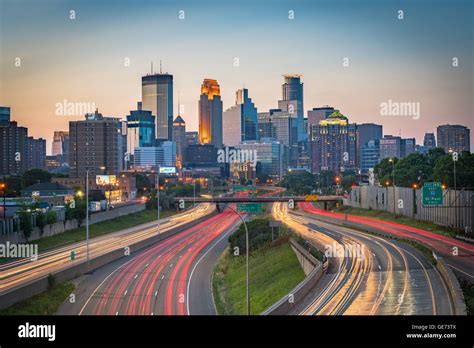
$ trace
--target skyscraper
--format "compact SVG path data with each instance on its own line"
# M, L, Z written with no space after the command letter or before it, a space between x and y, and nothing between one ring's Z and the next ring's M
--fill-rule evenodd
M201 87L201 94L199 102L199 142L201 145L212 144L217 148L221 148L223 143L222 132L222 103L220 95L220 87L216 80L210 79L205 79Z
M386 135L381 139L380 140L380 151L379 160L381 160L385 158L401 158L401 137L398 136Z
M173 105L173 75L165 73L164 74L160 73L154 73L142 77L142 109L144 110L151 111L152 115L156 116L156 138L160 140L172 140Z
M306 141L308 137L304 130L304 117L303 94L303 83L301 83L300 79L302 75L296 74L285 74L284 77L284 82L282 86L282 100L278 100L278 108L289 113L292 117L297 119L297 141Z
M252 101L248 96L248 89L240 89L236 91L236 99L235 104L223 113L223 141L226 146L234 146L238 144L242 141L251 140L257 140L257 110Z
M441 125L437 127L437 136L438 146L444 149L446 153L453 151L461 153L463 151L470 151L470 131L467 127L460 125L448 125Z
M383 130L383 126L371 123L366 123L364 124L357 124L357 144L358 160L357 167L361 168L362 158L362 149L369 141L374 140L378 141L382 138Z
M340 172L349 169L355 169L357 158L356 138L357 136L355 124L350 124L347 117L343 116L340 112L334 112L327 118L320 121L318 125L313 125L311 144L312 150L312 171L317 172L324 170L328 170L336 172Z
M182 117L178 115L173 123L173 138L176 144L176 165L181 172L182 167L185 153L186 145L186 126L185 122Z
M435 148L436 146L436 141L434 133L425 133L424 137L423 146L424 146L429 149Z
M126 115L127 133L127 145L128 151L133 157L134 153L134 149L138 147L154 146L156 139L155 132L156 128L155 121L155 116L153 116L151 111L146 110L142 110L142 106L139 102L138 105L137 110L130 111L130 115Z
M85 177L87 168L91 177L102 174L117 174L122 168L123 161L122 132L122 123L119 118L105 117L96 110L94 114L85 114L85 120L69 122L70 147L69 151L70 177ZM105 169L100 168L105 166Z
M314 125L318 124L321 120L325 119L331 115L334 112L340 110L336 110L332 107L326 105L326 106L314 108L312 110L308 110L307 113L308 131L307 131L310 137L311 137L311 126Z

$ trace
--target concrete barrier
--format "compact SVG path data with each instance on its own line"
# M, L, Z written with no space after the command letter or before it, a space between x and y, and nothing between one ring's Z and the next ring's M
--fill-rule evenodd
M295 252L298 259L304 271L308 271L306 278L286 295L261 314L265 315L284 315L289 313L308 293L317 283L323 274L325 266L294 240L290 240L291 247Z
M448 289L450 295L450 299L453 306L454 312L453 314L458 315L467 315L467 309L463 292L457 279L454 273L446 264L443 258L439 257L433 252L433 256L437 259L436 268L440 274Z
M90 272L100 267L124 257L131 257L124 254L124 249L120 248L89 260L89 264L85 261L78 263L71 262L71 266L67 268L51 273L58 282L64 282L86 273ZM7 308L15 303L33 296L47 290L48 286L48 275L37 279L13 289L6 293L0 296L0 309ZM213 216L218 213L215 211L196 220L191 221L185 224L154 236L137 242L129 246L131 254L178 233Z

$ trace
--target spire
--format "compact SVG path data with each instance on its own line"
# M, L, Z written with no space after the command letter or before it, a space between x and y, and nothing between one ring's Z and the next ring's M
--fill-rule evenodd
M162 74L162 60L160 60L160 74Z
M153 61L151 61L151 73L153 76Z

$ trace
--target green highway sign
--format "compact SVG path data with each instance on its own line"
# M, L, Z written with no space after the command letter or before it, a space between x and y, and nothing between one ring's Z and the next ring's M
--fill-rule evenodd
M256 189L255 187L247 186L238 185L234 185L233 187L233 191L235 192L250 191L256 191Z
M70 259L72 262L75 258L75 251L71 251L70 255Z
M441 185L441 183L437 182L428 182L423 184L422 191L422 201L423 205L429 206L438 205L442 205L443 203L443 193Z
M262 210L261 203L238 203L237 206L237 210L238 212L253 213L257 214L261 213Z

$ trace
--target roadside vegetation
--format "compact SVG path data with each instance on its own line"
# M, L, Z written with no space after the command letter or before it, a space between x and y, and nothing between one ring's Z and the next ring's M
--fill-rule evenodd
M49 286L47 290L28 299L18 302L7 308L0 311L0 315L52 315L56 313L61 305L74 290L75 288L74 284L67 282L56 284L55 278L50 275L48 279Z
M470 315L474 315L474 284L468 282L464 280L459 280L464 296L466 304L467 310L467 314Z
M268 218L261 218L248 222L250 251L250 292L251 314L260 314L286 294L304 279L305 275L289 243L289 236L282 226L281 236L277 234L278 228L274 228L274 241L272 242L271 230ZM229 239L230 247L222 254L214 270L213 277L213 294L218 314L225 315L246 315L246 269L245 246L245 229L241 226Z

